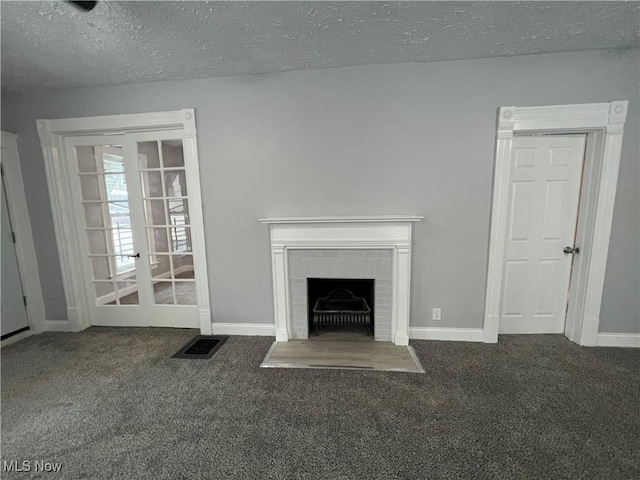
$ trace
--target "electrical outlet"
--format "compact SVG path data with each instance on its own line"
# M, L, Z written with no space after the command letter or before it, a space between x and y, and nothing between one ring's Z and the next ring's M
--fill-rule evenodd
M441 320L441 308L433 308L432 313L432 319L435 320Z

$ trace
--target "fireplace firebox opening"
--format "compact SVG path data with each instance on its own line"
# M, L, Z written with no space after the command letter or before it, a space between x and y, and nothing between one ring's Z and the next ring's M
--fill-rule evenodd
M320 335L325 331L346 330L360 332L364 335L374 336L375 313L374 308L374 295L375 279L315 278L307 278L307 285L308 331L309 337Z

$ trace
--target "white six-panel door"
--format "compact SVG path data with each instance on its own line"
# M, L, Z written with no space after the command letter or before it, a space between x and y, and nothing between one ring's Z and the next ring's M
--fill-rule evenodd
M499 333L563 333L564 327L573 255L562 252L567 247L574 247L586 137L585 135L540 136L514 137L513 142L509 204L509 217L507 231Z

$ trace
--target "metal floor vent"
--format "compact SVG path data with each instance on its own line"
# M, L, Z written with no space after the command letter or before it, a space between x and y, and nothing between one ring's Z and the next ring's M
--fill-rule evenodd
M195 359L210 359L222 346L228 338L228 336L217 336L197 335L176 353L172 358Z

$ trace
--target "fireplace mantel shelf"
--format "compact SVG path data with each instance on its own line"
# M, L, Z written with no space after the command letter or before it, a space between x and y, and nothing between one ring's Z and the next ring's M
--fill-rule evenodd
M387 223L410 222L417 222L423 219L423 216L411 215L382 215L380 216L338 216L316 217L274 217L259 219L259 222L266 224L314 224L337 223Z

